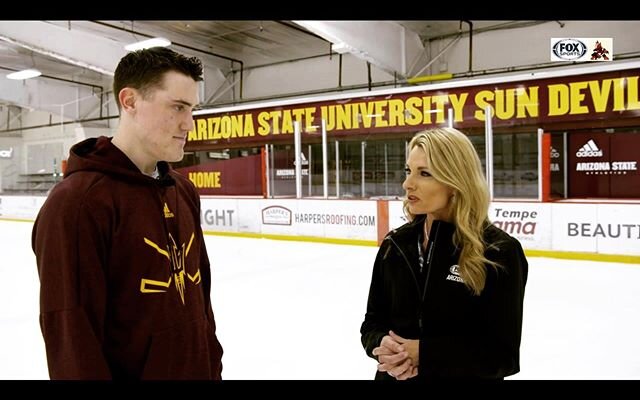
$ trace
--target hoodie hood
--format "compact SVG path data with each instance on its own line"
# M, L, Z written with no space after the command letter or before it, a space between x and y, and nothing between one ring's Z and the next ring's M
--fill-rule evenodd
M94 138L90 138L76 144L71 148L65 175L66 178L80 171L95 172L100 172L117 178L124 181L140 183L141 184L150 184L159 182L165 186L175 184L175 182L168 172L172 169L167 162L161 161L157 163L158 170L160 177L156 179L143 174L133 162L118 148L112 144L112 138L104 136Z

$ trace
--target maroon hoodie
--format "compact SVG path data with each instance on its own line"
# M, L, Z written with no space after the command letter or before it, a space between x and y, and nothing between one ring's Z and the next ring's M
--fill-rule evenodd
M159 178L155 179L145 175L106 137L88 139L72 146L65 178L53 188L38 215L32 233L32 247L36 255L40 282L40 323L46 347L49 371L51 379L220 379L222 350L215 334L216 329L210 298L211 278L209 261L200 224L200 199L192 183L164 162L158 162Z

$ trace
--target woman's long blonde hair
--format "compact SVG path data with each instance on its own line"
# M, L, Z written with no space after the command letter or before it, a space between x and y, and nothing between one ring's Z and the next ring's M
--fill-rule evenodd
M436 180L453 189L454 194L450 201L450 215L456 228L453 239L454 243L461 251L459 262L459 272L465 284L475 295L479 295L484 288L487 273L485 265L497 265L484 257L486 244L483 239L483 232L488 222L489 193L479 158L472 144L466 135L454 128L439 128L418 132L411 140L409 146L410 150L418 146L424 151L428 161L429 171ZM416 217L409 212L407 198L403 202L405 215L411 221Z

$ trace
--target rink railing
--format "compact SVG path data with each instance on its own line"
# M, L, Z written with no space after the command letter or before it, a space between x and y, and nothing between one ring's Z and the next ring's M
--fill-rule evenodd
M311 241L376 246L389 230L400 226L406 222L402 209L402 202L397 200L258 199L213 198L202 197L201 222L205 233L225 235L304 241ZM640 203L558 203L495 201L490 206L489 218L496 225L520 240L528 255L640 263ZM33 221L46 197L40 196L0 196L0 219Z

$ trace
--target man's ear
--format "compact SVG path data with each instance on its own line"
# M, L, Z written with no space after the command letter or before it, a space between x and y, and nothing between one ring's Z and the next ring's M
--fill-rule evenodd
M139 94L137 90L129 87L124 87L126 88L121 89L118 96L121 106L122 111L131 113L135 112L136 102Z

